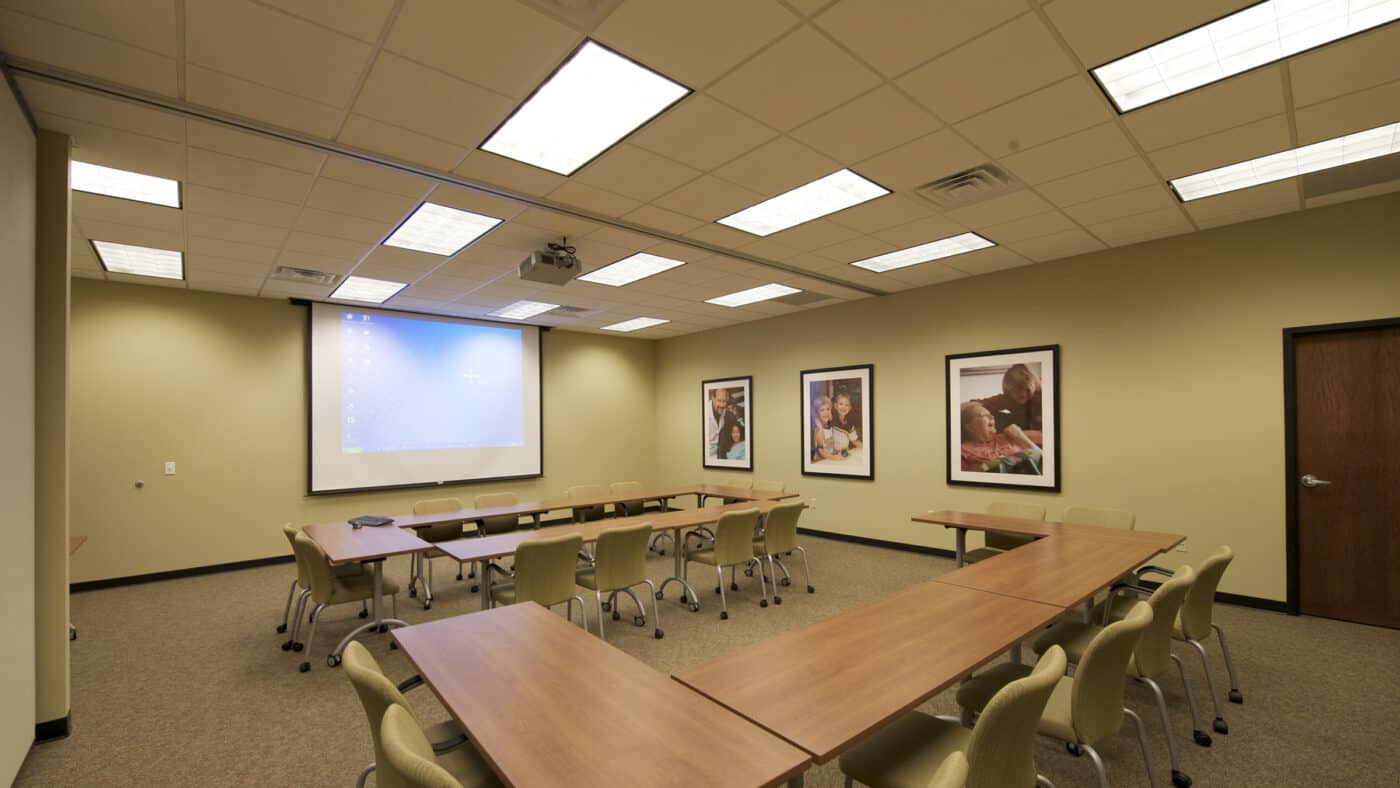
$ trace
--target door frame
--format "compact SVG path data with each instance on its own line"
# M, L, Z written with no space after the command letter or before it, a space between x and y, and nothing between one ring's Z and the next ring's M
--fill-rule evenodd
M1284 406L1286 526L1286 613L1297 616L1300 612L1299 570L1298 473L1296 422L1297 410L1295 343L1298 337L1312 335L1400 327L1400 317L1286 328L1283 329L1283 372Z

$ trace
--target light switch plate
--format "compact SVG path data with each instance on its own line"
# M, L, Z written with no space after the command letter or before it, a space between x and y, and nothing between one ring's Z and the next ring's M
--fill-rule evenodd
M171 476L176 474L176 463L173 461L166 461L164 464L164 475Z

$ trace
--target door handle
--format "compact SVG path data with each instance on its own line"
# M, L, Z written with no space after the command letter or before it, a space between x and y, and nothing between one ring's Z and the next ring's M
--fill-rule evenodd
M1322 480L1317 478L1310 474L1304 474L1300 480L1302 485L1309 488L1332 485L1332 481Z

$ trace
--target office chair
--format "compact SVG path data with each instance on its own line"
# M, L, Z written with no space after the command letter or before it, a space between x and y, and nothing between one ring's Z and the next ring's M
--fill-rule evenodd
M573 602L578 601L581 615L581 626L586 629L586 614L582 597L575 595L575 569L583 538L577 534L566 534L561 536L521 542L516 549L514 571L508 571L495 564L487 563L483 580L487 583L489 608L499 603L508 605L520 602L533 601L547 608L567 602L566 616L572 621ZM493 584L490 577L494 573L500 575L504 582Z
M985 532L984 537L984 547L966 551L964 563L969 564L986 559L1031 542L1035 538L995 532ZM1045 506L1002 501L996 501L988 505L986 514L994 516L1044 521L1046 512Z
M372 574L367 573L356 575L342 576L335 574L320 546L304 533L297 533L294 540L294 549L299 560L304 561L309 573L310 587L309 599L316 604L310 614L311 631L304 645L308 658L321 612L327 607L346 603L361 602L372 599L374 591ZM381 589L382 593L391 598L395 617L399 586L393 579L384 576ZM333 667L339 663L341 658L330 654L327 662ZM310 671L309 658L298 665L301 672Z
M659 620L659 606L656 602L656 587L646 574L646 548L652 528L647 522L633 526L611 529L600 533L595 546L595 562L593 566L575 571L577 585L594 590L598 608L598 628L600 638L605 639L603 613L611 607L613 620L620 620L620 614L617 609L617 597L619 593L629 593L638 609L638 614L634 621L639 627L645 624L644 604L629 592L631 588L644 584L649 587L653 601L654 637L660 640L664 635ZM603 602L603 593L610 593L608 605Z
M721 620L728 620L727 603L724 592L723 567L731 568L730 590L737 590L737 567L747 564L753 557L753 541L759 522L759 510L754 508L727 512L721 515L714 529L715 539L711 546L693 551L685 550L683 575L688 575L689 564L693 562L714 566L717 574L716 593L721 596ZM760 606L766 608L768 604L765 582L761 571L759 577L762 596Z

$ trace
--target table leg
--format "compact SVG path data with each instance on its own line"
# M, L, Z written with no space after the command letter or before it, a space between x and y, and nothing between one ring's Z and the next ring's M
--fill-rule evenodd
M965 566L966 544L966 529L962 528L955 528L955 566L959 568Z
M683 578L684 569L683 540L680 526L672 529L674 562L673 567L674 574L661 582L657 592L657 598L661 600L668 584L675 581L682 586L682 603L684 604L687 595L691 601L690 605L692 612L697 612L699 608L698 597L693 589Z
M788 788L803 788L804 784L804 774L798 774L787 781Z
M346 635L329 657L337 664L343 651L350 641L366 631L378 631L382 626L386 629L391 626L408 626L407 622L396 618L382 618L381 599L383 592L383 568L384 558L366 562L371 565L373 574L373 597L371 601L371 621L361 625Z
M540 513L537 512L532 514L533 527L536 529L540 528L542 524L541 517Z

